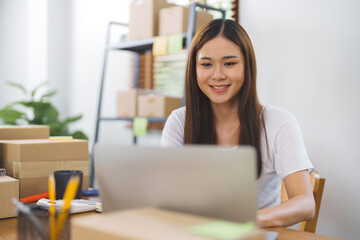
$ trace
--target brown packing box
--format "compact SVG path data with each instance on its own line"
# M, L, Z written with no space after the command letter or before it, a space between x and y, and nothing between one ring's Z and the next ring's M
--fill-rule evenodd
M166 7L174 6L174 4L170 4L163 0L144 0L142 1L138 1L131 3L130 8L129 36L129 40L135 40L154 37L158 35L159 10L163 8L168 8Z
M119 91L117 92L116 109L116 116L119 117L135 117L137 113L137 94L138 94L136 89L131 89L127 91Z
M198 240L211 239L195 235L189 234L189 227L196 225L205 224L214 221L214 219L187 214L151 208L143 208L141 209L134 209L122 211L117 211L109 213L83 216L75 217L71 222L71 239L76 240L80 240L84 239L91 240L103 239L122 240L146 240L150 239L165 240ZM245 240L265 239L265 233L259 230L256 230L241 239Z
M48 126L46 125L37 125L15 126L9 126L5 125L7 126L0 126L0 140L6 140L27 139L48 139L50 135L50 131Z
M164 96L165 95L156 95L150 94L148 95L142 95L138 96L138 116L145 117L165 117L169 116L172 111L182 106L181 105L182 100L181 98Z
M13 217L17 216L16 210L14 204L12 203L12 199L13 197L17 199L19 199L19 182L18 180L8 176L0 176L0 219L2 218L6 218Z
M84 140L77 140L57 141L45 139L38 139L36 140L14 140L0 141L0 166L6 169L8 175L20 180L20 198L35 194L46 192L48 189L48 175L56 170L80 170L84 172L83 181L83 187L85 190L88 186L89 171L88 142Z
M166 8L160 10L159 19L159 35L162 36L181 33L186 32L188 27L189 11L189 7L177 6ZM213 19L212 15L206 12L201 11L197 11L197 15L195 29L195 33L204 25Z

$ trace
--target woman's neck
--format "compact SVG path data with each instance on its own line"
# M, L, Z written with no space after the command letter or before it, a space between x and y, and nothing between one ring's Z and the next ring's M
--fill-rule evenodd
M240 132L240 122L238 116L238 111L237 106L233 106L228 104L226 105L222 105L212 104L213 113L214 113L215 128L217 139L217 143L220 145L238 145L238 141Z
M217 125L230 125L237 124L239 123L238 114L238 105L236 104L211 104L212 109L213 111L215 123Z

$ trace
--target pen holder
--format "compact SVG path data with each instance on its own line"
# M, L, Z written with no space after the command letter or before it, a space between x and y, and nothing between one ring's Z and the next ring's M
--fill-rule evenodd
M35 205L28 205L30 208L33 215L38 221L40 223L40 227L35 223L33 218L26 214L19 212L18 221L18 240L46 240L50 239L49 234L50 230L49 229L49 214L47 210L40 209ZM61 236L59 239L64 240L70 240L70 216L67 217Z

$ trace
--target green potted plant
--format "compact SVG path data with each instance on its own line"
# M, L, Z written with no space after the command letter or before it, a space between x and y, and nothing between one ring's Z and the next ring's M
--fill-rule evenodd
M59 112L48 99L56 94L56 90L52 90L41 95L37 94L39 89L49 84L46 82L41 83L30 92L29 92L20 84L8 81L7 84L13 87L17 88L23 92L25 96L25 100L13 102L0 109L0 119L2 119L3 124L16 125L22 122L29 124L40 125L48 125L50 129L50 136L71 136L76 139L88 139L87 135L81 131L69 132L68 125L73 122L80 120L83 116L81 114L73 117L69 117L64 120L59 120ZM26 110L26 112L20 110L21 108Z

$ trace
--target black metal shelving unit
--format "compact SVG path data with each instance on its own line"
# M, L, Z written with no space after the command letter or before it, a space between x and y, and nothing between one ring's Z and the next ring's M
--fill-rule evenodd
M110 51L129 51L137 53L135 60L135 76L134 87L138 89L139 75L139 54L151 50L154 40L154 38L143 39L110 45L110 39L111 29L113 25L123 26L127 27L128 25L123 23L113 22L109 22L107 29L106 41L101 78L100 87L97 115L96 121L95 136L94 143L92 149L93 153L94 146L98 141L100 126L100 121L132 121L135 119L131 117L102 117L101 113L103 94L104 85L105 83L108 55ZM196 16L196 9L199 8L216 11L222 12L222 18L225 19L225 10L221 9L214 8L210 6L198 3L194 3L190 5L189 15L188 28L187 32L183 33L183 40L188 51L195 32ZM92 154L91 161L90 183L90 187L94 187L94 154ZM148 118L148 122L165 122L167 118ZM133 143L136 144L137 140L136 136L133 136ZM183 96L183 105L185 104L185 100Z

